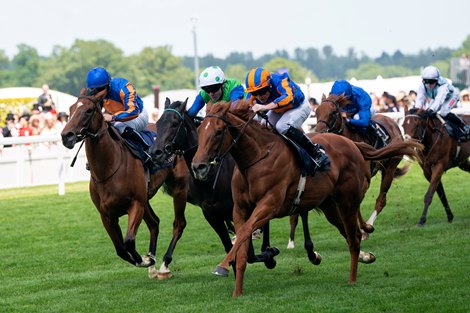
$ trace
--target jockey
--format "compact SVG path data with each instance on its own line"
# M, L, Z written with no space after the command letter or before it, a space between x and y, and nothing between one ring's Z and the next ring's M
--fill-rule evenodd
M219 101L234 102L245 97L244 89L240 82L234 79L226 78L220 67L216 66L212 66L203 70L199 77L199 83L202 90L200 91L191 107L188 111L188 115L194 118L206 103L215 103Z
M370 95L360 87L354 86L345 80L336 80L333 85L329 94L340 95L344 94L350 101L342 110L342 115L346 118L346 122L365 134L366 136L371 133L381 140L384 145L389 137L379 128L374 127L370 122L371 120L371 109L372 101ZM348 118L357 114L359 119Z
M317 166L321 170L328 170L329 166L329 161L324 151L318 144L314 143L299 129L311 113L309 103L300 88L295 82L291 80L287 73L282 74L270 73L264 69L259 67L255 67L247 74L245 85L248 93L247 98L251 105L254 112L267 111L268 120L276 129L279 133L284 135L292 140L304 149L313 159Z
M422 74L423 83L418 88L416 101L414 105L414 108L430 110L440 114L445 119L453 123L461 129L465 137L470 136L470 127L458 116L451 112L451 109L456 106L456 105L459 100L459 94L455 89L453 85L448 82L445 78L440 75L439 69L433 66L429 66L423 69ZM426 102L428 98L429 103Z
M141 100L132 84L127 80L123 78L111 78L110 74L103 67L97 67L90 70L87 75L86 81L87 95L94 95L100 91L106 89L107 93L104 99L104 105L105 113L102 113L106 122L114 122L114 125L122 134L127 126L138 132L146 129L149 117L147 112L144 107L143 101Z

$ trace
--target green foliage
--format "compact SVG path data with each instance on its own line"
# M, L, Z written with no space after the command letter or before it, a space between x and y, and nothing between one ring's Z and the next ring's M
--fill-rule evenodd
M275 57L277 58L272 59L263 65L264 68L271 72L275 72L280 69L287 68L289 72L289 75L295 82L303 84L308 76L313 83L319 81L315 74L311 71L305 68L303 68L301 64L295 61L279 57Z
M236 64L234 65L229 65L224 71L224 72L226 76L227 77L239 80L244 85L246 76L249 70L244 65L240 64Z
M458 57L462 56L463 55L470 56L470 36L469 34L462 44L461 48L454 52L453 51L453 56Z
M248 265L245 277L245 295L235 300L231 299L234 282L233 272L226 278L214 277L210 273L224 255L220 241L203 217L200 209L189 205L186 211L188 225L176 248L171 268L174 276L168 281L148 280L146 269L136 268L118 258L89 196L86 183L67 184L65 196L57 196L57 186L53 186L0 190L2 237L2 245L0 251L0 310L5 313L66 312L226 312L368 312L467 312L470 289L468 246L470 219L470 206L466 198L468 174L454 168L444 175L444 185L456 220L451 224L447 223L444 211L436 194L429 211L427 224L422 228L414 227L421 213L424 194L428 185L418 165L414 164L408 174L394 182L389 192L387 206L377 219L374 232L369 240L362 243L363 250L375 252L378 261L369 265L359 264L357 284L348 285L349 259L346 242L321 214L311 213L309 219L316 249L322 254L323 262L318 266L310 265L303 248L300 224L297 230L296 248L289 251L285 247L289 230L288 218L273 220L271 224L271 243L281 249L276 269L268 270L261 264ZM161 220L157 254L158 266L170 240L173 215L171 198L159 192L150 202ZM375 176L363 203L362 212L367 217L372 210L379 190L380 177ZM148 247L148 231L142 222L137 238L137 248L143 255ZM126 218L121 218L122 229L126 228ZM254 241L255 249L259 251L260 241Z
M380 75L384 78L398 77L405 76L418 75L420 70L412 70L404 67L398 66L384 66L377 63L364 63L355 69L351 69L346 72L346 79L350 79L354 77L357 79L374 79Z

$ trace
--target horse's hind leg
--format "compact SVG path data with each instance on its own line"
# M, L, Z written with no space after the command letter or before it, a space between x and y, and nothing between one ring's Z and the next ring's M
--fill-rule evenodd
M148 206L144 213L144 220L147 225L149 229L150 234L149 249L147 256L150 260L149 261L155 264L156 260L155 258L157 246L158 237L159 233L159 225L160 221L158 217L155 213L149 202ZM157 272L153 266L149 266L149 277L154 279L157 275Z
M289 240L287 245L287 249L292 249L295 247L294 240L295 236L295 232L298 222L299 214L293 214L289 216L290 224L290 231Z
M304 248L306 251L310 262L315 265L319 265L321 262L321 258L320 254L315 251L314 250L314 245L310 235L308 220L308 212L306 211L307 212L302 212L300 215L302 222L303 231L304 237Z
M416 226L421 228L425 224L427 217L427 213L430 205L432 201L433 196L438 187L441 182L443 172L443 168L442 164L438 163L432 168L423 168L423 172L426 178L430 183L427 191L424 197L424 206L422 214L419 221ZM448 208L447 207L446 212ZM441 200L442 202L442 197ZM445 207L444 203L443 204Z
M444 189L442 182L443 181L440 181L437 187L437 193L444 207L447 217L448 222L451 223L452 223L454 216L450 208Z
M100 216L103 224L108 234L114 245L117 255L124 260L135 266L135 262L126 249L123 242L123 238L121 230L119 226L118 219L111 219L108 215L101 214Z

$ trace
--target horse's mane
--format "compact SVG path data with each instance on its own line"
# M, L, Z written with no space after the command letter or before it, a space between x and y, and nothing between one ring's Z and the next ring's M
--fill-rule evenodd
M339 95L331 94L330 93L326 99L327 100L336 103L337 103L340 108L344 108L345 106L351 102L348 97L343 94ZM323 99L322 103L324 101Z

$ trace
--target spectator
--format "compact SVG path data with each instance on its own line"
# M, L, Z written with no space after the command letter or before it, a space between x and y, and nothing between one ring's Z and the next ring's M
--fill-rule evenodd
M29 118L30 126L31 127L33 131L33 135L37 136L38 135L41 133L42 128L41 121L39 115L34 115L34 114Z
M30 125L29 122L30 116L28 115L23 115L22 117L21 115L19 122L21 127L19 129L19 136L32 136L33 134L33 129Z
M44 127L41 131L40 135L42 136L46 136L59 135L60 131L56 124L56 116L49 112L45 114L45 123ZM48 147L57 143L53 142L50 142L48 143L43 143Z
M465 109L470 109L470 94L468 90L466 89L465 89L460 92L460 97L461 107Z
M62 131L62 130L65 126L67 122L68 118L68 116L66 112L61 111L61 112L58 113L56 125L59 130Z
M371 114L373 115L377 113L377 112L381 112L382 110L381 106L381 102L379 98L376 94L375 92L370 92L369 95L371 98L372 103L371 108Z
M52 96L48 93L49 91L49 86L46 84L45 83L42 87L43 92L38 98L38 107L44 110L44 105L45 107L46 103L49 108L55 108L55 105L52 99Z
M392 95L385 91L382 95L382 99L385 105L385 112L399 112L399 109L396 98Z
M319 105L317 101L314 97L310 97L309 99L309 103L311 110L310 118L311 117L315 117L316 115L316 109L318 106Z
M408 110L408 109L412 107L409 97L404 91L401 91L397 93L396 98L397 104L400 112L404 112Z
M19 135L18 130L15 124L15 117L13 113L8 113L6 119L6 124L4 128L2 130L2 136L6 138L9 137L16 137ZM5 145L5 147L11 147L11 145Z
M414 105L416 101L417 96L417 92L414 90L410 90L408 94L408 96L410 103L410 107L414 106Z

